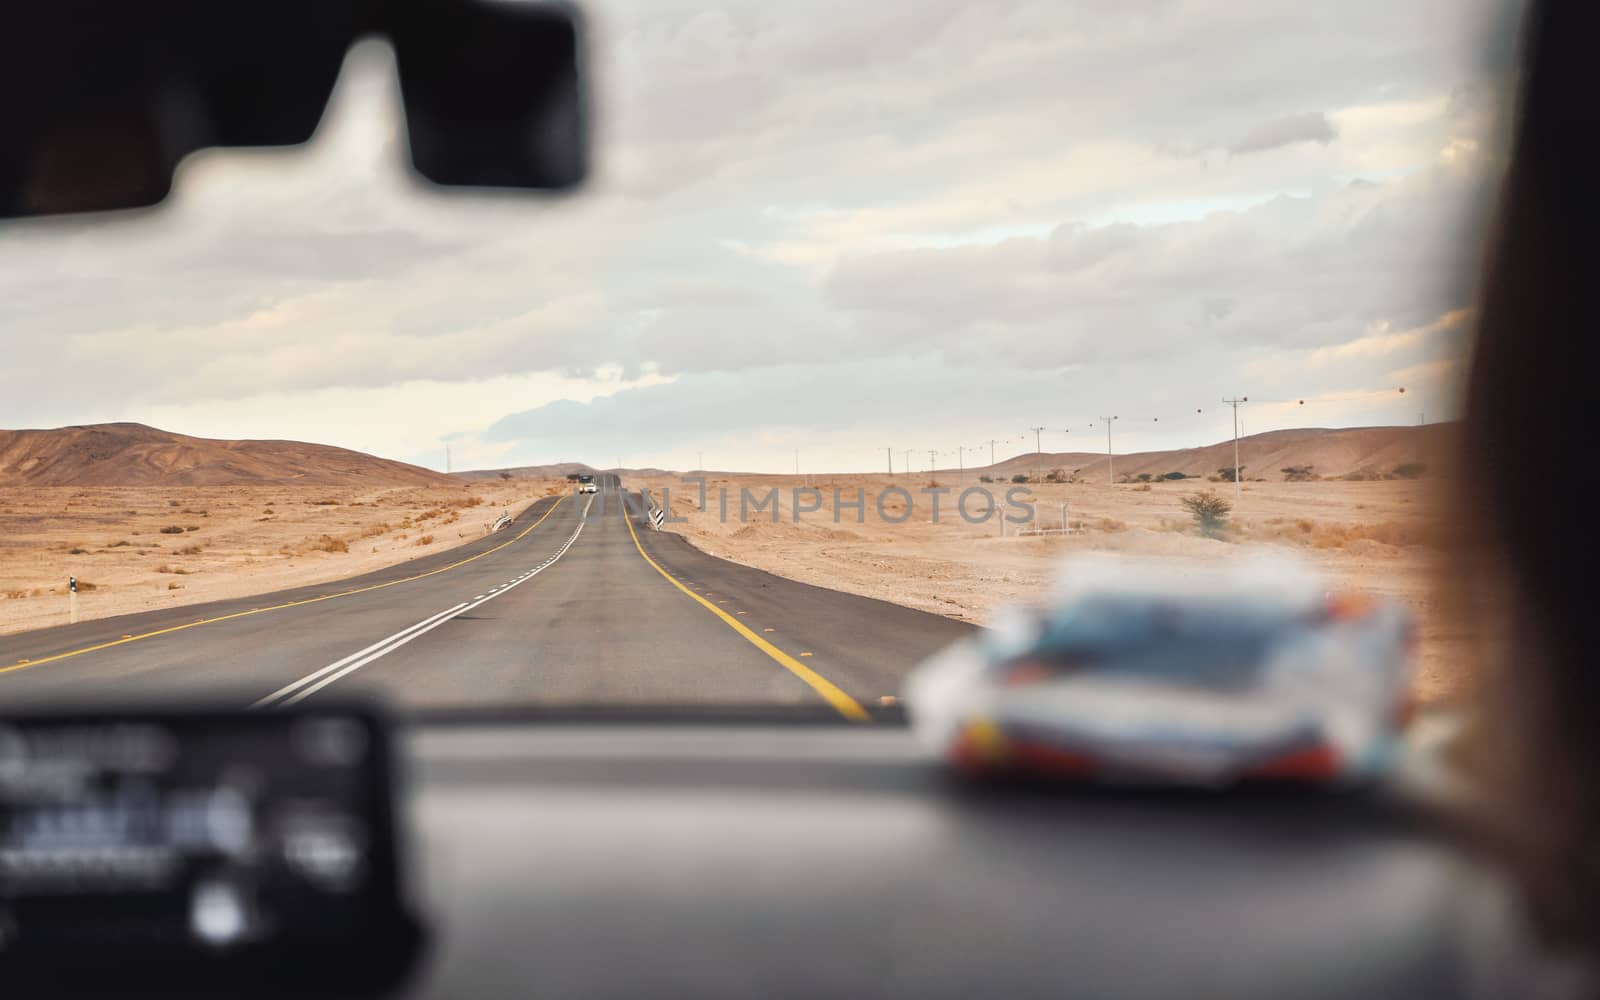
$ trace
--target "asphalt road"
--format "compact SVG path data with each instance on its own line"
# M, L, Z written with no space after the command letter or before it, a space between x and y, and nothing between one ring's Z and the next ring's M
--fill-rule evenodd
M342 694L373 693L405 708L442 710L563 705L823 705L854 719L898 691L904 674L922 658L972 629L967 624L882 602L798 583L700 553L675 534L652 531L637 494L625 495L613 479L598 494L541 499L520 513L510 527L464 547L344 581L242 599L99 620L0 638L0 703L9 707L95 699L198 697L265 708Z

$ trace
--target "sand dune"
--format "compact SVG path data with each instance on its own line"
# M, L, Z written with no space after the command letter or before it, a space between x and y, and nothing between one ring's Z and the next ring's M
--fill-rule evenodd
M65 486L92 487L278 485L333 486L449 486L457 483L449 477L420 467L331 446L276 440L220 440L191 437L135 423L115 423L42 430L0 430L0 486Z

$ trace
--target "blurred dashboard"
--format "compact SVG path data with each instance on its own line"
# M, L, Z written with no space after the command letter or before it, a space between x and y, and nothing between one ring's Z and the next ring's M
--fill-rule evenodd
M1226 795L962 788L927 764L906 730L894 727L555 725L422 726L409 742L421 909L431 917L432 951L409 994L416 997L847 996L1395 997L1537 994L1500 881L1447 840L1421 811L1389 795L1263 791Z

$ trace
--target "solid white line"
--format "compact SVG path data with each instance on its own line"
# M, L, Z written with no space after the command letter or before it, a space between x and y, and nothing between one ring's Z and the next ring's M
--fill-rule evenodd
M509 584L434 615L305 676L252 704L249 708L282 707L292 705L454 618L508 592L514 584ZM522 582L558 561L575 542L586 524L591 499L585 506L575 531L552 557L517 581Z

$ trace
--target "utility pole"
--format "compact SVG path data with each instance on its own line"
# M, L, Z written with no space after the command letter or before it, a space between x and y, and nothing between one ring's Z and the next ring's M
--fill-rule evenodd
M905 473L908 477L910 473L910 457L913 452L913 449L906 449L904 453L905 455Z
M1030 428L1036 435L1035 483L1040 482L1041 444L1041 440L1040 436L1042 431L1047 428L1041 427Z
M929 468L930 477L933 473L935 468L936 456L936 449L929 449L929 457L930 461Z
M795 474L798 478L800 469L799 453L799 449L795 449Z
M1238 408L1240 404L1248 402L1248 395L1235 399L1229 399L1225 398L1221 401L1226 405L1230 405L1233 410L1234 432L1234 449L1235 465L1233 470L1236 489L1236 503L1240 498L1242 491L1242 471L1239 458L1238 413Z
M996 442L993 438L989 440L991 456L990 466L993 467L995 463L995 446Z
M958 446L957 452L958 458L958 484L964 476L964 446Z
M886 454L888 462L888 471L890 476L893 476L892 455L892 448L886 448Z
M1107 433L1108 479L1108 484L1114 484L1114 462L1112 452L1112 441L1111 426L1112 422L1119 418L1115 415L1109 416L1101 416L1099 419L1105 422Z
M446 470L447 474L452 472L452 462L450 445L447 442L445 447L446 453Z

